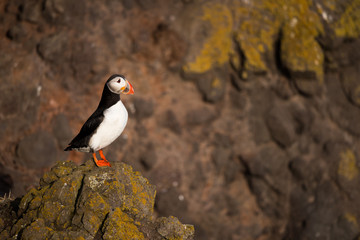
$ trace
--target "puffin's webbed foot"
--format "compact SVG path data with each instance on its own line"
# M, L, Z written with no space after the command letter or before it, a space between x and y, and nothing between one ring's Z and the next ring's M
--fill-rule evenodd
M98 160L96 156L96 153L93 153L93 156L95 164L99 167L103 167L106 166L111 167L111 164L108 162L103 153L102 150L99 150L99 153L102 159Z

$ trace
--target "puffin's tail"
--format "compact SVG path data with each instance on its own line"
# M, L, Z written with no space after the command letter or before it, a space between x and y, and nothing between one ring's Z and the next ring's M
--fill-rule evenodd
M69 146L65 148L64 151L70 151L74 148L71 146Z

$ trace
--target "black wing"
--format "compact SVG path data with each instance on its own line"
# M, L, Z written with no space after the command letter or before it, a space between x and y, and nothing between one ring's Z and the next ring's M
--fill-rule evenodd
M89 141L91 137L98 127L102 121L104 117L103 112L98 110L94 112L84 124L80 130L79 134L70 142L68 147L64 151L70 150L74 148L84 148L88 147Z

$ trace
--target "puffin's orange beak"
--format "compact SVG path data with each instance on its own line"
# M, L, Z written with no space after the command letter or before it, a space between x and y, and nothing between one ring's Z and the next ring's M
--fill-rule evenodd
M134 90L132 85L126 80L127 86L123 92L125 94L134 94Z

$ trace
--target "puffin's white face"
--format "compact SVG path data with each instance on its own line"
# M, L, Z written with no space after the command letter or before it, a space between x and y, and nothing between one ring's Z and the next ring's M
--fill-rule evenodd
M117 94L123 93L126 94L133 94L134 92L132 85L124 78L119 76L118 76L116 77L115 77L107 83L107 85L110 91Z

